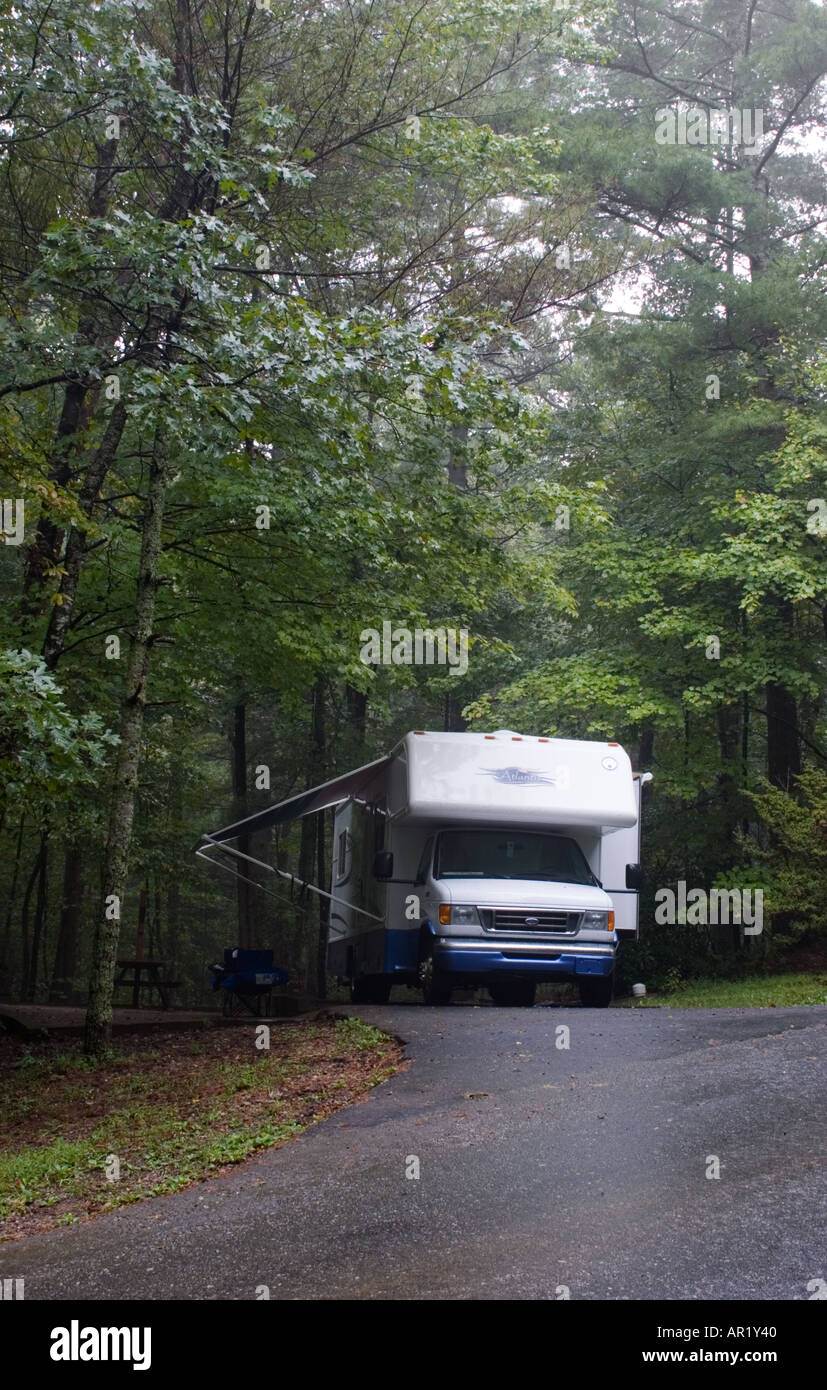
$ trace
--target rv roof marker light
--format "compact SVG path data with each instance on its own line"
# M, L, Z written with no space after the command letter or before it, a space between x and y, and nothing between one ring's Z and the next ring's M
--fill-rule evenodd
M550 741L549 739L544 737L540 737L537 742L543 743L547 743Z
M609 742L606 746L613 747L620 747L619 743L615 742Z
M412 731L417 735L424 735L424 731L414 730L416 731Z
M496 736L492 735L485 735L484 738L488 740L494 740Z
M522 741L522 736L512 736L512 741Z

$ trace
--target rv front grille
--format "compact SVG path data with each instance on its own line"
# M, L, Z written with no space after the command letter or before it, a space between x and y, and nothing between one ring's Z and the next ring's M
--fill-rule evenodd
M513 933L533 932L575 935L579 929L582 913L578 911L524 908L520 908L494 908L480 909L481 923L486 930Z

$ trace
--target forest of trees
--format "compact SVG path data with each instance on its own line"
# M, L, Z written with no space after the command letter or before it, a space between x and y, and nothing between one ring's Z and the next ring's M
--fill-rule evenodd
M644 978L758 967L824 940L827 879L827 303L826 10L809 0L148 0L20 0L3 5L0 32L0 493L6 543L0 552L0 999L90 1003L87 1046L105 1046L116 956L133 950L139 901L146 902L145 947L183 981L180 1002L205 1003L205 963L228 944L272 945L301 988L324 994L324 930L317 899L276 901L207 868L192 853L201 833L383 753L409 728L470 728L618 739L655 779L647 813L643 933L627 957ZM675 881L764 886L770 923L761 938L652 925L651 892ZM360 633L383 624L469 629L469 670L362 663ZM315 882L327 878L329 821L320 815L263 837L257 852ZM760 128L703 141L691 112L761 112ZM667 111L689 113L682 143L655 138Z

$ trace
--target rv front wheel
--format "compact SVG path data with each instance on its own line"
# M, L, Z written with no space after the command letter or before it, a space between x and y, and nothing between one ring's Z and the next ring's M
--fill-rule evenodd
M418 971L418 982L423 994L423 1002L427 1005L444 1005L449 1003L451 995L451 988L446 983L444 978L437 969L431 945L423 945Z

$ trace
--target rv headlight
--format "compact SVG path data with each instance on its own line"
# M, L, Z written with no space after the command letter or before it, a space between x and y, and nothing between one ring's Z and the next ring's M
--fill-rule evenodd
M614 911L590 910L583 913L582 928L593 930L608 931L614 931Z
M478 911L476 906L464 905L452 905L450 911L451 915L450 917L451 923L455 925L472 926L480 925L480 921Z

